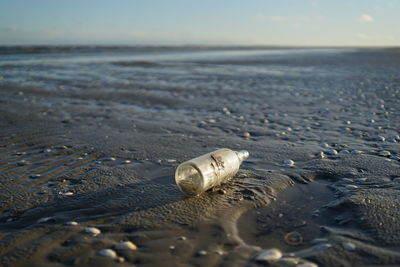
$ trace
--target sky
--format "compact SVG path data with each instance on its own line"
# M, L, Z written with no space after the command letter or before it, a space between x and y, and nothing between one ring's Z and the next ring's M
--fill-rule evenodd
M0 45L270 45L293 46L400 46L400 0L107 0L70 0L66 1L46 0L0 0Z

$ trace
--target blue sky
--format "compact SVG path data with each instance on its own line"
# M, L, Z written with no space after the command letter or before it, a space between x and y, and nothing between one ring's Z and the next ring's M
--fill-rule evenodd
M247 0L85 0L71 0L67 1L45 0L0 0L0 45L61 44L146 45L179 45L194 44L217 45L284 45L347 46L400 46L400 0Z

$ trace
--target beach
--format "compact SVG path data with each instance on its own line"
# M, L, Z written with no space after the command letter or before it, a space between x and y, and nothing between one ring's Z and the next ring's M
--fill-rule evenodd
M400 98L400 52L383 49L340 48L218 47L46 47L25 49L9 47L0 49L0 209L0 266L133 266L260 266L297 266L303 262L323 266L400 266ZM220 148L249 151L250 155L233 180L195 197L186 198L175 185L174 172L180 163ZM280 260L264 261L257 258L264 250L278 248L283 254ZM137 248L121 249L115 244L131 241ZM115 251L116 255L98 253L106 248Z

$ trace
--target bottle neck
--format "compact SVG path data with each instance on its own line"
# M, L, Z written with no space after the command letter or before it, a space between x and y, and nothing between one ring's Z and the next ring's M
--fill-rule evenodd
M237 155L240 161L240 163L241 163L249 157L249 152L245 150L240 150L242 151L235 151L235 152Z

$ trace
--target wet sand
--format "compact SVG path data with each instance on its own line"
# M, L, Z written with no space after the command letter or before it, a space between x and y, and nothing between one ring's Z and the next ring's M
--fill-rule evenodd
M255 261L255 257L264 249L279 248L285 258L300 259L322 266L400 266L400 119L400 82L398 74L400 67L400 54L383 50L310 51L303 53L283 55L258 55L217 58L213 56L172 61L144 59L106 62L103 69L96 69L99 63L77 63L78 71L68 74L77 79L62 79L66 72L52 77L43 75L52 71L50 66L33 63L23 68L15 64L0 64L3 76L0 82L0 176L0 266L7 266L94 266L134 265L145 266L255 266L266 264ZM175 185L174 171L178 163L222 147L250 151L250 156L232 181L194 198L185 198ZM87 70L92 68L105 77L102 82L79 80L89 76ZM137 250L117 250L114 245L122 241L130 241L137 245ZM118 259L97 255L102 249L115 249ZM295 266L299 264L280 261L268 264L274 266ZM85 233L86 227L94 227L102 231L98 235ZM56 68L67 70L68 64L60 63ZM294 161L293 167L282 162L289 159ZM23 76L30 71L31 81Z

